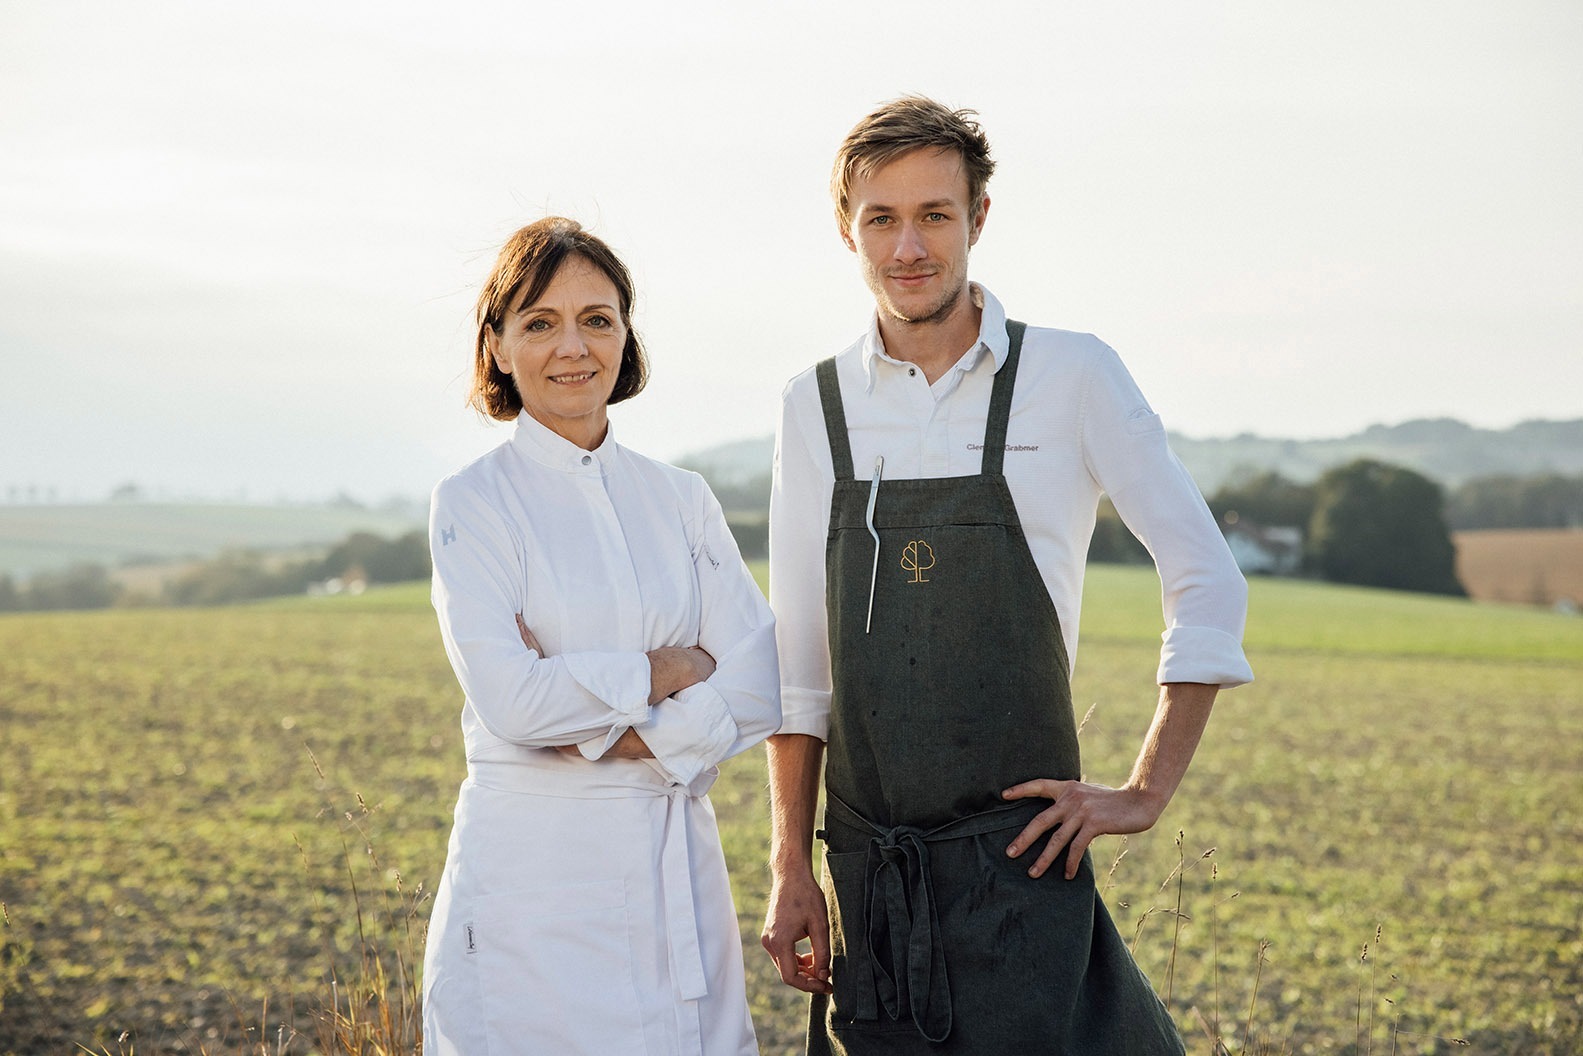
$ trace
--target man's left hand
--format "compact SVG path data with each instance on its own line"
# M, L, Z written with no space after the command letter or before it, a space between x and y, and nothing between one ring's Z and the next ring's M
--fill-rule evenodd
M1156 712L1126 786L1115 788L1073 780L1037 779L1018 784L1001 792L1004 799L1045 798L1053 804L1036 816L1007 848L1009 857L1018 858L1044 833L1052 832L1049 841L1029 871L1030 876L1041 877L1064 848L1068 848L1065 878L1074 878L1091 841L1102 834L1130 834L1145 831L1155 824L1174 794L1190 762L1208 720L1218 689L1217 685L1193 683L1163 683Z
M1064 848L1068 849L1065 877L1070 880L1076 876L1084 853L1095 838L1104 834L1130 834L1145 831L1156 823L1166 804L1142 790L1110 787L1071 780L1034 779L1003 790L1002 797L1008 800L1039 798L1053 800L1052 805L1033 818L1006 850L1011 858L1021 857L1043 833L1052 832L1049 841L1029 870L1029 875L1036 878L1043 875Z

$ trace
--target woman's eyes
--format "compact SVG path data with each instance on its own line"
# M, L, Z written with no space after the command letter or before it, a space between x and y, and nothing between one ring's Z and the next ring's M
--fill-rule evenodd
M542 334L554 329L554 323L546 317L538 317L525 322L524 331L534 334ZM611 329L615 324L610 317L602 313L598 313L587 317L583 320L583 325L595 329Z

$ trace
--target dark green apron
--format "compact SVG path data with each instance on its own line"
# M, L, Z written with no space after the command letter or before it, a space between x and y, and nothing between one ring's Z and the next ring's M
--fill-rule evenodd
M833 687L826 771L825 884L832 914L832 998L813 997L808 1053L1144 1056L1184 1052L1171 1020L1124 946L1096 890L1088 854L1073 881L1064 880L1065 854L1038 880L1026 875L1037 849L1010 860L1004 847L1048 800L1004 802L1000 790L1033 778L1077 779L1081 774L1066 655L1058 617L1029 549L1002 471L1008 418L1025 326L1009 322L1010 352L994 381L979 475L881 482L873 517L880 540L870 631L865 631L876 548L866 520L871 480L856 477L833 359L816 368L835 471L826 571Z

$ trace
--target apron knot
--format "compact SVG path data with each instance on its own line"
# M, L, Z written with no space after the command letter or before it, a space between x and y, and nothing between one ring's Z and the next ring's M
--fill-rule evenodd
M1021 827L1044 806L1043 801L1014 802L957 818L927 831L910 825L883 827L864 817L833 793L826 793L826 819L870 835L865 862L863 905L866 924L861 941L849 944L855 1019L875 1021L881 1006L893 1021L906 1014L930 1043L944 1042L953 1027L952 1002L928 845Z
M928 848L921 830L903 825L885 832L870 841L865 873L867 934L874 994L892 1020L901 1019L904 1009L927 1040L937 1043L944 1040L951 1030L951 1000L933 890Z

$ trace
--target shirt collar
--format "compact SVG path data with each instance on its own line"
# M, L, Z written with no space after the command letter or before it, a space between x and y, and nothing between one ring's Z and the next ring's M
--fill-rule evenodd
M517 451L533 461L550 468L571 473L602 473L612 462L620 449L614 438L614 425L608 424L605 438L595 450L588 451L567 440L537 420L529 413L523 411L518 414L510 442Z
M1002 305L987 288L977 283L969 283L969 291L977 307L981 309L981 326L977 341L950 369L964 372L972 371L986 351L992 356L996 373L1003 366L1009 354L1009 340L1006 330L1007 317ZM867 392L872 393L877 376L877 360L898 366L906 365L885 353L876 312L868 330L859 343L861 359L864 367Z

